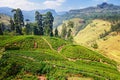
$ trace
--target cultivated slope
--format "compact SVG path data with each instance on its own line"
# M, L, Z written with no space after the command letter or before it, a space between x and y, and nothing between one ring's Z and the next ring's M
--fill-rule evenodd
M115 80L119 80L120 78L120 73L118 72L116 62L113 61L105 57L98 53L81 46L74 45L68 42L58 38L51 37L29 36L13 36L15 37L9 36L1 36L0 39L0 45L1 49L4 49L4 52L2 57L0 61L0 79L5 80L30 80L46 79L51 80L62 80L69 79L67 80L75 79L79 80L83 79L90 80L99 80L97 79L104 80L108 79Z
M120 52L120 47L119 49L120 45L120 35L115 32L109 32L111 28L111 23L107 21L96 19L97 20L93 20L91 24L90 22L90 24L86 26L86 28L82 30L74 37L74 41L79 44L82 45L90 47L94 44L97 44L98 46L98 51L99 51L105 55L106 56L118 62L119 64L120 62L120 54L119 56ZM100 36L103 35L103 37Z

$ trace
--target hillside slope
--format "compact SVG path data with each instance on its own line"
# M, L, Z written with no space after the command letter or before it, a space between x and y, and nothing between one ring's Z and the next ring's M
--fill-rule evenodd
M113 4L105 3L101 3L103 4L99 4L97 5L92 7L92 6L86 8L80 9L74 9L69 11L65 14L60 16L56 16L55 18L55 22L59 24L62 24L63 19L64 20L68 20L74 18L79 18L88 20L89 19L93 19L100 18L106 16L111 16L120 15L120 8L119 4L118 6ZM58 26L56 23L54 26Z
M86 26L86 28L80 31L79 32L74 38L74 41L80 44L88 45L91 46L93 42L94 43L96 40L100 39L100 35L106 32L105 31L107 32L110 31L111 26L110 22L109 22L102 20L97 19L95 20L94 20L89 24Z
M57 27L57 28L59 32L60 35L62 30L62 26L65 22L66 26L70 20L71 21L74 23L74 27L70 29L72 29L72 35L75 36L79 31L80 30L84 28L84 26L81 26L85 23L81 22L85 20L78 18L71 18L73 19L63 21L63 23ZM67 29L69 27L68 25Z
M120 78L120 74L117 69L117 65L116 62L109 59L105 57L98 53L88 49L82 46L73 45L67 41L57 38L52 37L40 36L10 36L0 36L0 47L1 49L4 48L4 51L3 55L0 60L0 79L5 80L11 80L9 79L16 80L37 80L43 78L50 80L54 80L59 79L57 80L62 80L69 79L67 80L75 79L79 80L83 79L90 80L99 80L97 79L104 80L108 79L115 80L119 80Z
M101 40L97 41L99 46L99 48L98 49L105 55L116 61L120 64L120 35L112 36L111 37L110 35L105 38L108 40Z
M5 25L9 25L10 23L9 24L10 17L6 15L2 14L0 14L0 23L4 23Z
M107 21L96 19L97 20L93 20L91 24L90 22L90 24L86 26L86 28L81 31L74 37L74 41L77 43L85 46L92 47L93 44L97 44L98 45L98 49L97 50L104 54L106 56L118 62L119 64L120 62L120 54L119 56L120 52L120 47L119 49L120 45L120 37L118 33L118 35L114 32L112 32L102 37L100 36L110 31L111 27L111 23Z

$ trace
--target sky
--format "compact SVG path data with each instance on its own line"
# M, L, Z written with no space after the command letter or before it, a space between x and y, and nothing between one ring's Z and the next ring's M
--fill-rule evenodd
M6 7L15 8L19 8L23 10L27 10L28 11L36 9L55 9L57 12L62 11L67 11L73 9L79 9L91 6L97 6L95 5L100 4L104 2L107 2L111 4L120 5L120 0L0 0L0 7Z

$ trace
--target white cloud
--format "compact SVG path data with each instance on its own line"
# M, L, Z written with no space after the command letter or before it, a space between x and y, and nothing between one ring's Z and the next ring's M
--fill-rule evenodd
M46 8L56 8L62 5L63 2L64 4L65 0L47 0L42 4L44 4Z
M31 2L27 0L0 0L0 7L5 7L16 8L20 8L24 10L31 10L36 9L43 8L42 5L41 5L38 3ZM41 2L41 4L42 4L42 3Z
M17 8L21 8L23 10L28 10L41 9L49 8L58 9L62 4L63 2L64 4L65 0L45 0L42 2L43 1L39 1L39 3L37 3L33 2L35 1L31 2L28 0L0 0L0 7L4 7Z

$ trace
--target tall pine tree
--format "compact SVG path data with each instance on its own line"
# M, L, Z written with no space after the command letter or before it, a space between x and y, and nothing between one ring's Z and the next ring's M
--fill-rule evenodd
M2 24L0 22L0 35L3 35Z
M20 34L21 36L22 32L22 28L24 25L24 19L21 9L17 8L19 9L13 9L12 12L14 12L14 21L16 29L16 33Z
M44 34L42 21L42 14L40 14L37 10L35 13L35 20L37 24L38 34L39 35L43 35Z
M55 36L58 37L58 29L56 27L55 32Z
M45 35L48 35L53 36L53 24L54 18L51 12L47 12L44 16L44 20L43 23L44 27Z
M13 30L14 32L15 28L14 22L11 17L10 22L10 26L12 32Z
M67 35L67 27L65 23L62 25L62 28L61 37L65 39Z

